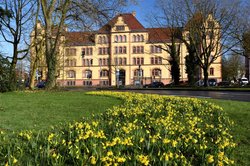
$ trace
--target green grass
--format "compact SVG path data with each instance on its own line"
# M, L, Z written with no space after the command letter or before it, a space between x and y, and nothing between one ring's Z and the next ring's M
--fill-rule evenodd
M67 122L76 121L84 117L88 117L93 114L100 113L113 106L121 103L120 100L108 97L87 95L82 92L36 92L32 93L28 92L14 92L10 93L6 93L0 94L0 129L12 131L23 130L42 130L47 129L58 124Z
M232 130L236 141L238 144L233 154L235 159L236 165L250 165L250 102L229 101L227 100L215 100L211 99L213 100L208 100L222 107L227 113L230 118L235 122L235 126Z

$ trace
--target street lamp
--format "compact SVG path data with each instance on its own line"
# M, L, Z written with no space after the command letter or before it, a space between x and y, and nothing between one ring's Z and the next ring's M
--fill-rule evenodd
M119 88L119 77L120 73L118 72L120 72L117 66L116 71L116 80L117 88Z
M139 65L139 74L138 72L139 76L139 86L141 86L141 80L142 74L141 65Z

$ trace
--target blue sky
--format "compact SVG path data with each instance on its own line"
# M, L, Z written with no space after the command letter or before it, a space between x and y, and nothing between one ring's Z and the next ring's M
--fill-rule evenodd
M144 27L149 27L147 21L147 16L153 11L155 4L155 0L137 0L137 4L131 4L123 10L126 11L124 12L131 13L133 11L137 12L136 13L136 17L141 23ZM1 51L6 54L10 54L12 53L12 49L11 45L3 41L2 37L0 37L0 43Z
M124 11L129 12L136 11L136 18L140 21L143 26L148 27L147 18L149 14L153 11L154 11L155 4L155 0L137 0L137 5L131 5Z

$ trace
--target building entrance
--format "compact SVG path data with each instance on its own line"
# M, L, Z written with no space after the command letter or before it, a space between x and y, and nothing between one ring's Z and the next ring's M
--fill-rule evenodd
M126 71L124 69L120 69L119 72L119 85L123 85L124 86L125 85Z

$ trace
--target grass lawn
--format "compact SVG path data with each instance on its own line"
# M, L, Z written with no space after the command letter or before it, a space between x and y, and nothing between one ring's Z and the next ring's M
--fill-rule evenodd
M60 123L68 122L81 119L83 117L88 117L93 114L102 112L114 105L120 104L122 102L120 100L108 97L87 95L82 92L42 92L24 92L0 93L0 129L13 131L20 130L43 130L49 128Z
M222 107L227 113L230 118L235 122L235 126L233 129L233 135L235 138L238 145L235 150L233 156L234 154L236 164L234 165L250 165L250 102L240 102L236 101L220 100L214 100L212 99L208 101L210 101Z

